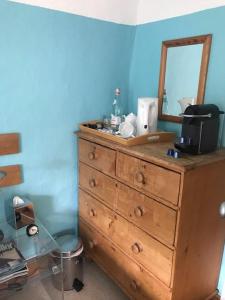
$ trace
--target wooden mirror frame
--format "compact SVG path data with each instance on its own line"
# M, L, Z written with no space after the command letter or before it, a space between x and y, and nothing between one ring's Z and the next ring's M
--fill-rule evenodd
M178 39L165 41L162 42L161 61L159 81L158 95L159 101L159 120L169 121L172 122L181 123L182 119L181 117L172 115L167 115L162 113L163 105L163 96L165 81L166 72L167 56L167 52L168 48L198 44L203 44L203 47L201 63L199 80L197 98L196 104L200 104L204 103L205 88L207 75L210 52L211 47L212 35L208 34L209 35L204 35L192 37Z

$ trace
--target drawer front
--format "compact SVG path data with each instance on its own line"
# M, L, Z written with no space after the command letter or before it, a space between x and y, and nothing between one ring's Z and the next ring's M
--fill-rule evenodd
M177 205L178 201L180 182L180 175L174 172L155 165L141 160L119 152L117 156L117 168L116 172L117 176L126 182L135 186L139 188L144 191L168 201L176 205Z
M87 141L80 138L79 143L79 160L105 173L113 176L115 175L116 157L116 151L113 150Z
M81 221L80 222L80 234L83 240L85 248L87 252L106 273L115 280L116 283L129 295L131 299L140 300L171 300L171 295L170 290L163 284L158 280L154 278L127 256L120 251L116 246L98 232Z
M102 231L106 236L107 234L108 236L110 227L114 220L114 212L109 209L94 198L87 193L79 189L79 216L85 220L91 225L96 227Z
M118 184L118 196L116 208L124 217L134 223L139 227L147 232L151 235L160 240L168 244L173 245L175 237L176 215L176 211L175 211L160 203L122 184Z
M111 207L114 207L117 195L117 184L115 180L94 169L93 169L82 163L80 163L79 166L79 182L80 186L86 189L95 195L101 198L103 202L104 202Z
M172 265L173 251L168 248L132 224L109 209L89 195L84 192L80 191L80 217L92 226L97 228L114 242L128 255L141 264L153 274L169 286L170 284Z

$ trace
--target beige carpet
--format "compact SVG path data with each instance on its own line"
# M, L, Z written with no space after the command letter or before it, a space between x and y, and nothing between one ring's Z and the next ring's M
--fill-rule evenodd
M77 299L82 300L129 300L118 287L113 283L111 279L110 279L93 263L86 263L84 269L84 282L85 286L83 290L79 293L73 292L65 292L65 300L73 300Z
M86 262L84 265L84 288L81 292L77 293L76 291L69 291L64 293L64 300L129 300L118 287L93 263ZM50 299L59 300L63 300L60 292L52 287L52 283L50 278L45 278L42 283L35 281L28 285L26 287L23 291L11 297L4 298L0 297L0 299L21 300L52 300Z

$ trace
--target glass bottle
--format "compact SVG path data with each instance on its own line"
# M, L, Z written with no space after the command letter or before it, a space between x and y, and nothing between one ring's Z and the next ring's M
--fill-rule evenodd
M168 99L167 98L166 89L164 89L163 94L163 114L168 114Z
M111 127L114 129L118 129L119 126L121 122L122 111L121 106L120 99L120 95L121 93L120 88L116 88L115 91L113 103L113 112L111 116Z

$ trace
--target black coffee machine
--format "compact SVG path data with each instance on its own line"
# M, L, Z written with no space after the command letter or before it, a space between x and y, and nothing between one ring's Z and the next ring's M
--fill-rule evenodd
M182 152L193 154L199 154L208 153L216 150L218 143L219 130L220 120L220 114L224 114L224 112L221 112L217 106L213 104L205 104L201 105L191 105L187 107L185 111L182 115L183 119L182 126L182 131L181 136L174 146Z

